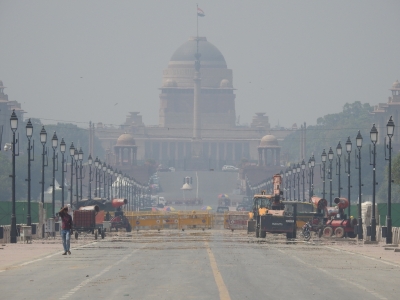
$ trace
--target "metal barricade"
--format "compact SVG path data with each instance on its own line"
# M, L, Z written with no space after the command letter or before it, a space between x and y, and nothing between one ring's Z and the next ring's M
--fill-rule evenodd
M249 218L249 216L248 212L227 212L225 215L225 228L233 231L236 230L247 230L247 222Z
M213 214L208 212L198 211L190 211L188 212L180 212L179 215L179 229L183 230L188 229L201 229L203 230L212 228L213 220Z

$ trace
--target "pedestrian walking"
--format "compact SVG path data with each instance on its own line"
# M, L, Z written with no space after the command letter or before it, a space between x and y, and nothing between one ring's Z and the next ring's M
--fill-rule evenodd
M61 219L62 223L62 228L61 232L63 247L64 247L64 251L63 255L70 254L71 254L70 247L70 239L72 232L73 224L71 215L68 212L68 207L66 206L60 210L59 215Z

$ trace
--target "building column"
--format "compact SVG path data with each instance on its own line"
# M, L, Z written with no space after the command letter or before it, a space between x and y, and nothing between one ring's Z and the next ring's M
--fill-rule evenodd
M262 152L262 148L258 148L258 166L262 166L263 164Z
M268 164L268 148L264 148L264 165L267 166Z
M276 165L280 166L280 148L279 148L277 149L276 150Z

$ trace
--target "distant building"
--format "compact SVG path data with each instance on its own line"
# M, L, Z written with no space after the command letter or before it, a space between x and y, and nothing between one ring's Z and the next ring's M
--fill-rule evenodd
M400 109L400 83L397 79L392 85L392 88L389 90L392 92L392 96L388 98L388 102L384 103L380 103L374 107L372 114L374 118L374 121L379 132L378 137L378 143L384 143L384 140L387 135L386 127L391 115L395 124L394 135L392 139L393 144L398 146L400 143L400 121L399 117Z
M2 129L2 135L1 150L3 151L6 143L11 143L12 136L12 132L10 126L10 118L13 110L14 110L19 120L18 130L21 134L25 134L25 127L21 125L23 121L24 110L21 108L21 104L16 101L8 101L8 95L4 93L5 87L0 79L0 133Z
M159 125L146 127L139 112L130 112L125 121L119 128L104 127L100 122L96 129L96 134L102 142L104 148L112 154L109 163L121 165L121 159L123 151L130 154L124 154L124 158L131 157L128 164L142 164L147 160L153 160L165 167L173 167L179 169L221 169L224 164L237 165L244 159L258 163L260 159L260 139L267 134L273 134L276 141L281 140L292 131L279 128L272 130L265 112L257 112L253 118L250 126L239 126L236 122L237 118L235 104L236 96L234 92L232 70L228 68L224 57L220 51L204 37L192 37L177 49L173 54L167 67L163 72L159 98ZM273 150L263 150L263 165L267 157L267 164L272 163L279 165L280 153L278 147ZM134 142L130 141L128 146L132 150L122 150L127 148L119 139L122 134L130 134ZM254 107L254 111L267 110L269 105L266 101L262 107ZM267 151L273 151L273 159L268 160Z

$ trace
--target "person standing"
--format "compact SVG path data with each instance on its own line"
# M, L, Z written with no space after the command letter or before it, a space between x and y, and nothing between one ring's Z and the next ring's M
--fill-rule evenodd
M63 255L70 254L71 254L70 247L70 239L72 232L72 228L73 224L71 215L68 212L68 207L66 206L60 210L59 215L61 219L62 223L62 228L61 233L64 250L64 251Z

